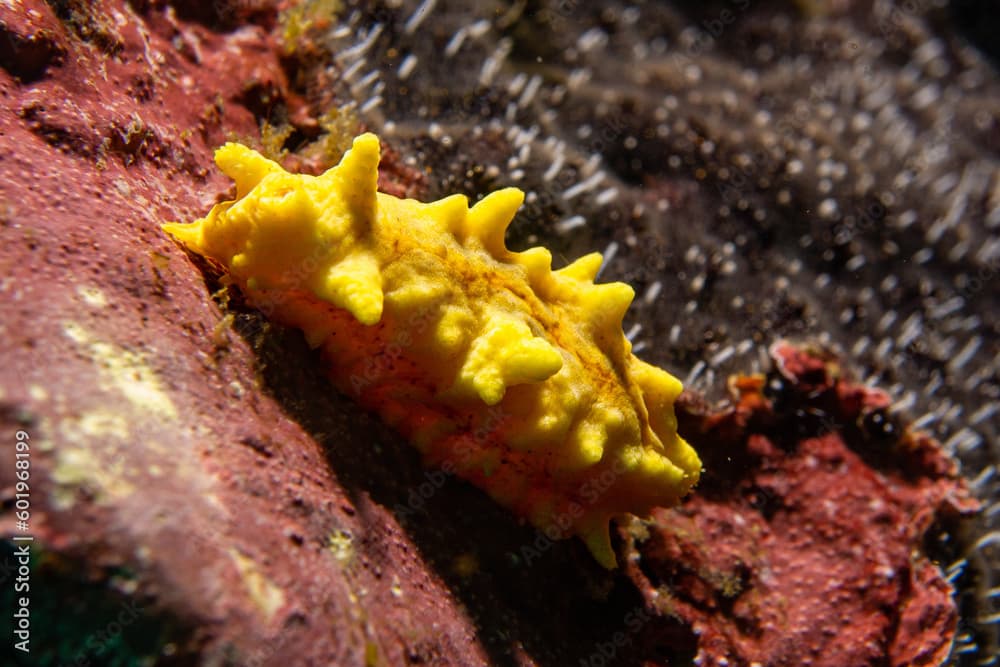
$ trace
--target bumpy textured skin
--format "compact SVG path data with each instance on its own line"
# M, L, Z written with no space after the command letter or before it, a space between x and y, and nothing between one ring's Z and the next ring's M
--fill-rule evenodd
M372 133L358 137L339 165L318 177L290 174L249 148L230 142L216 152L216 164L236 182L237 199L216 205L206 217L190 224L168 224L163 227L191 250L221 263L254 304L276 321L302 329L312 347L320 347L336 387L378 413L419 448L428 464L443 466L487 491L494 499L552 535L578 534L603 566L616 566L608 530L609 518L622 513L647 514L652 508L676 503L697 481L702 463L692 448L677 434L673 403L683 387L675 377L636 358L622 332L622 318L635 293L625 283L593 284L603 257L595 252L552 272L550 252L540 246L518 253L506 249L503 236L524 196L513 187L493 192L470 209L465 195L454 195L429 204L377 192L379 141Z

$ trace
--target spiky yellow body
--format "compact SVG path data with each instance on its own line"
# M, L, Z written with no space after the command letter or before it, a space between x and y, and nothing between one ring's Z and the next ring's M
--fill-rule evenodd
M461 194L427 204L376 192L379 140L369 133L357 138L339 165L320 176L293 175L246 147L230 143L217 150L216 162L237 184L237 199L216 205L206 217L189 225L169 224L164 228L193 251L222 263L254 304L276 321L302 329L311 345L321 348L334 383L411 439L429 464L444 465L549 533L580 535L602 565L615 566L608 530L610 517L624 513L646 514L651 508L676 503L698 479L701 464L694 450L677 434L673 406L682 386L673 376L636 358L622 332L621 321L634 292L623 283L593 284L602 256L594 252L557 271L551 271L551 254L541 246L518 253L505 249L504 233L524 197L515 187L494 192L471 208Z

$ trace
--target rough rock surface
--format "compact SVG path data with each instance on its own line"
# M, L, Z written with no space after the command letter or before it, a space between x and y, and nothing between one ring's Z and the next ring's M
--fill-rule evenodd
M976 503L955 486L956 466L927 435L915 433L896 434L878 426L889 404L888 396L841 378L837 362L778 343L773 350L780 373L733 380L734 406L728 411L694 420L688 412L688 432L698 432L708 472L698 493L680 508L658 510L649 523L636 522L622 532L635 550L628 569L652 608L681 619L697 632L699 664L817 665L940 665L948 658L958 618L949 583L923 550L946 535L940 525L975 510Z
M573 114L602 113L580 73L581 98L561 117L546 116L555 89L516 74L562 44L503 6L482 26L469 8L439 5L421 30L408 30L416 2L312 17L298 53L283 56L279 36L288 33L270 2L18 1L0 3L0 326L6 339L0 372L0 429L6 454L18 428L32 436L32 657L25 664L136 664L149 657L164 664L691 664L805 664L804 649L773 642L779 609L815 644L857 659L813 664L935 664L957 633L961 650L978 642L982 660L992 646L981 596L956 611L939 568L963 557L984 529L958 521L974 504L934 441L899 430L899 422L869 390L830 394L831 377L782 369L780 386L744 392L736 408L709 407L692 393L681 419L693 444L711 456L703 489L681 508L622 526L623 571L607 574L573 541L555 542L519 524L473 488L421 467L411 447L330 390L299 334L270 327L160 233L160 222L199 217L228 187L211 165L211 150L230 136L257 138L260 119L292 123L288 147L317 137L329 106L355 97L366 124L396 123L385 187L422 196L460 189L479 195L510 180L533 190L520 234L541 236L570 255L615 240L619 251L603 277L631 279L645 296L657 280L663 297L638 300L649 359L683 370L708 358L716 375L700 377L700 387L719 397L726 370L746 370L773 332L832 336L848 353L850 336L908 322L880 311L843 324L823 308L827 292L787 293L767 307L751 293L732 311L733 286L778 269L770 240L795 214L786 213L758 229L749 217L715 227L718 201L698 185L698 166L717 179L719 163L688 164L694 174L654 174L646 190L633 181L649 159L628 153L630 125L616 126L603 148L580 137L567 142L568 181L545 179L553 157L540 136L523 141L533 123L580 132ZM995 287L983 283L954 310L946 312L949 263L898 275L901 304L930 283L920 307L950 323L930 330L927 350L901 345L889 381L952 427L967 415L988 439L996 426L981 402L996 386ZM449 94L423 65L414 69L410 97L399 80L383 90L382 106L366 103L380 83L365 72L397 76L414 34L428 37L420 48L442 54L463 27L466 41L453 62L441 61L456 89L498 50L496 82L483 83L475 104L448 119L437 109ZM629 37L623 10L564 3L562 38L599 64L586 76L613 77L617 69L591 48L609 43L590 27ZM995 266L983 222L993 209L974 169L965 188L975 226L940 230L968 241L965 253L985 252L975 270ZM996 108L995 82L966 49L955 51L973 77L968 114ZM599 173L587 160L599 148L616 171L603 173L618 195L555 196ZM960 144L986 170L995 158L995 125L985 122ZM826 251L777 244L815 283ZM4 535L15 535L12 469L0 465ZM635 95L607 100L639 111L606 117L634 124L659 113ZM858 284L880 290L880 266L906 264L891 252L857 274ZM670 36L699 22L669 8L652 13ZM773 8L764 6L738 33L750 40L754 24L773 40ZM754 344L727 354L718 327L740 328ZM807 207L821 204L819 180L801 180L791 188ZM951 444L982 466L991 450L962 437ZM935 27L921 15L903 15L893 36ZM726 55L686 53L710 73L741 78L716 66ZM989 588L990 552L979 550L974 586ZM3 607L11 603L11 542L4 542ZM822 588L841 606L825 608L794 587ZM907 74L890 56L872 55L875 70ZM761 188L756 205L771 211L781 189ZM967 388L953 381L971 359L979 366ZM670 229L662 201L692 226ZM847 31L850 19L836 16L816 25ZM957 206L946 193L925 199L928 207ZM856 292L834 293L838 312ZM872 333L860 356L881 349ZM556 79L574 69L553 59ZM470 114L500 121L479 129ZM321 169L316 155L291 158ZM784 351L783 360L821 358ZM744 236L750 249L721 242ZM368 52L377 62L351 69ZM575 213L597 222L580 229ZM729 465L730 450L747 466Z

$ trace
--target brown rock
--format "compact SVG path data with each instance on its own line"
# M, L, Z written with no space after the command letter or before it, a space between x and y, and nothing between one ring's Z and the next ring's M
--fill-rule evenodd
M627 569L653 609L690 625L698 636L700 665L812 665L818 667L943 664L949 653L958 618L950 586L924 549L934 522L950 522L977 509L953 463L934 440L913 432L880 440L858 427L865 415L887 407L882 394L840 379L835 358L782 343L772 348L778 370L771 382L784 381L780 397L765 398L763 382L747 378L732 383L741 391L732 409L717 415L687 418L704 423L693 441L705 458L706 478L698 491L680 508L656 511L650 523L621 530L634 553ZM804 436L794 432L808 423L802 415L815 416L816 433Z

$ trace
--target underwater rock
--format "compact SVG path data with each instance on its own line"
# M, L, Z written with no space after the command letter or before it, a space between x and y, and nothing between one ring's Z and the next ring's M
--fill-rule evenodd
M812 665L816 666L945 664L957 633L959 615L952 599L954 589L934 561L947 554L949 545L938 541L958 532L963 520L979 508L942 446L920 432L871 428L888 407L888 396L843 378L836 359L781 342L772 348L777 370L766 376L745 376L731 380L733 407L720 412L681 409L681 426L705 453L706 475L698 492L680 508L657 510L651 522L636 522L620 530L630 553L627 570L656 614L691 626L697 634L697 664ZM634 641L654 647L661 629L651 622Z

